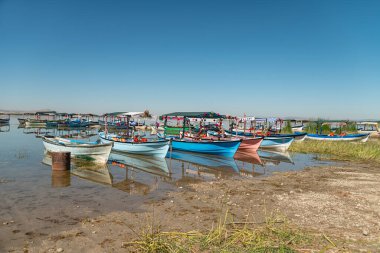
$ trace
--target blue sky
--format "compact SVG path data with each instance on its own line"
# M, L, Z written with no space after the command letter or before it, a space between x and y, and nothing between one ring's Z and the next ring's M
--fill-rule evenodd
M176 111L196 111L211 110L228 114L240 115L321 117L328 118L380 118L380 1L312 1L269 1L225 1L221 0L169 1L98 1L92 0L38 1L0 0L0 109L37 109L46 108L70 112L80 112L139 111L147 108L155 114Z

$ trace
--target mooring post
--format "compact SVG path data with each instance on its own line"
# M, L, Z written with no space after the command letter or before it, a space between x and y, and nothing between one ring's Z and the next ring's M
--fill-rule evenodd
M63 171L70 170L70 168L71 156L70 158L71 153L69 152L52 152L52 170L55 171Z

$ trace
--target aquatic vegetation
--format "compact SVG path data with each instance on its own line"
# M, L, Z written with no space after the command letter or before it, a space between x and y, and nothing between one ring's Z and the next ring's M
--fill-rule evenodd
M157 228L150 226L143 230L138 240L123 244L124 247L130 247L139 252L185 252L261 252L269 252L284 253L297 252L301 249L306 246L310 249L311 246L324 250L337 247L326 235L325 237L303 232L292 225L285 217L278 215L271 215L263 223L251 222L233 222L227 211L224 217L221 217L217 225L206 232L193 231L187 232L164 232Z
M305 142L294 142L291 146L289 150L293 152L306 153L310 153L325 154L334 156L334 158L348 160L371 161L380 161L380 141L376 140L371 140L365 143L357 142L331 142L308 140L303 141Z

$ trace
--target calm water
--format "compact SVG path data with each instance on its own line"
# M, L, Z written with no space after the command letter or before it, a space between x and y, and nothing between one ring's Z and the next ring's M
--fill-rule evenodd
M265 152L261 152L257 155L243 155L235 159L231 159L173 151L167 159L157 159L135 156L127 156L120 154L112 154L108 165L100 168L73 165L71 173L53 173L49 165L51 161L49 157L44 155L44 148L41 139L36 137L45 134L69 134L77 136L88 134L94 134L92 139L96 138L96 130L83 131L59 132L53 129L32 129L18 128L17 119L12 118L10 126L0 126L0 252L4 251L13 245L19 245L24 240L32 240L34 236L49 233L58 229L65 229L76 224L85 217L92 217L113 211L122 210L137 212L142 211L140 204L161 198L169 191L175 191L181 186L184 191L188 184L225 178L265 176L277 171L300 170L308 166L323 165L328 163L316 159L314 155L292 154L284 154Z

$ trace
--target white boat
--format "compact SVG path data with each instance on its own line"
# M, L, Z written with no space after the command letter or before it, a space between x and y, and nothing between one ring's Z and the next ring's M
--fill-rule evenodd
M92 158L93 162L105 164L108 160L112 147L113 143L111 142L103 144L98 142L88 142L68 139L56 137L43 137L43 142L45 149L49 152L70 152L72 157L76 157L78 158L83 157L87 157Z
M262 142L259 148L262 149L266 149L278 151L283 152L287 151L294 140L294 138L292 137L274 137L266 136Z
M292 128L291 126L292 132L296 133L294 132L302 132L304 127L305 126L292 126Z
M170 140L164 140L166 139L158 140L148 140L141 137L141 140L127 139L121 137L113 134L105 134L104 132L100 132L99 135L102 143L108 143L113 142L114 144L112 150L120 152L124 152L132 154L145 155L151 156L160 157L164 158L169 150L170 144Z
M355 124L357 125L356 126L358 133L363 134L369 134L374 137L380 137L380 133L379 126L377 122L359 122Z

